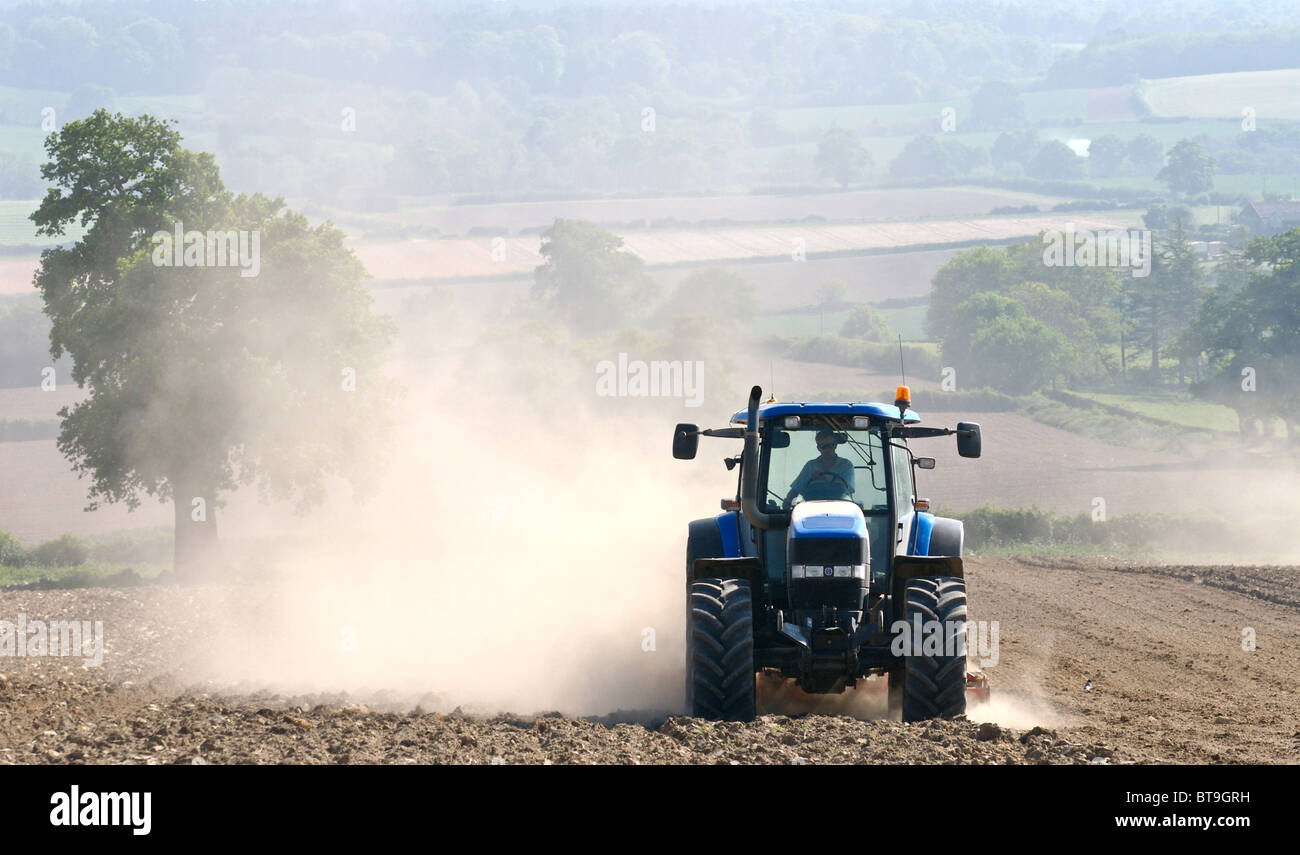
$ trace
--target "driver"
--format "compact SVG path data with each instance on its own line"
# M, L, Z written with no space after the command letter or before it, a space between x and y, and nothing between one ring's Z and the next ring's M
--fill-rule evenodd
M810 485L816 485L828 491L830 495L839 494L838 498L847 498L854 493L854 469L850 460L837 455L835 451L838 441L835 432L826 426L816 432L816 443L820 455L806 463L791 484L790 490L783 503L789 508L795 496L804 494Z

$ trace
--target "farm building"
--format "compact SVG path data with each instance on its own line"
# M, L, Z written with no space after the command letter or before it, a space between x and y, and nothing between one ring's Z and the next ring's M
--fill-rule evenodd
M1239 221L1257 235L1271 235L1300 226L1300 201L1262 201L1249 203L1243 208Z

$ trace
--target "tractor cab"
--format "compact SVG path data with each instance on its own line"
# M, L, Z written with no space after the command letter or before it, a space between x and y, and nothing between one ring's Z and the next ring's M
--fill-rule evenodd
M909 453L903 440L890 440L885 431L885 417L866 410L878 405L768 404L766 413L760 408L760 452L757 458L759 494L763 496L762 511L768 515L774 529L785 531L786 553L790 541L807 539L820 529L805 529L787 522L798 510L800 519L815 520L821 503L831 503L840 509L833 517L842 520L847 512L856 517L867 541L875 546L867 561L883 576L890 564L891 536L896 520L910 521L915 496ZM774 563L781 563L782 556L773 553Z

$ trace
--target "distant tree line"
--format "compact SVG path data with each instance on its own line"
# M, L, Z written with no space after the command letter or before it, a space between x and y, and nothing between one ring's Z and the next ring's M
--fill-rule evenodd
M1054 266L1045 263L1045 237L1001 249L984 247L960 252L935 274L926 323L928 332L941 343L943 363L955 370L959 388L988 387L1012 394L1024 394L1057 384L1089 388L1150 389L1176 385L1238 410L1243 425L1260 432L1274 417L1287 420L1292 439L1300 435L1300 228L1243 243L1212 262L1202 261L1189 242L1182 218L1155 236L1150 275L1134 277L1129 269L1097 266Z

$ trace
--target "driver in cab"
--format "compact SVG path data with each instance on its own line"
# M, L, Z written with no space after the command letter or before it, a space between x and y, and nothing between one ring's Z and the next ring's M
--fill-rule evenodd
M784 501L784 508L791 508L795 495L803 495L805 499L847 499L854 493L854 467L849 459L838 456L835 451L838 441L835 432L829 428L821 428L816 434L816 444L820 454L806 463L791 484L790 490Z

